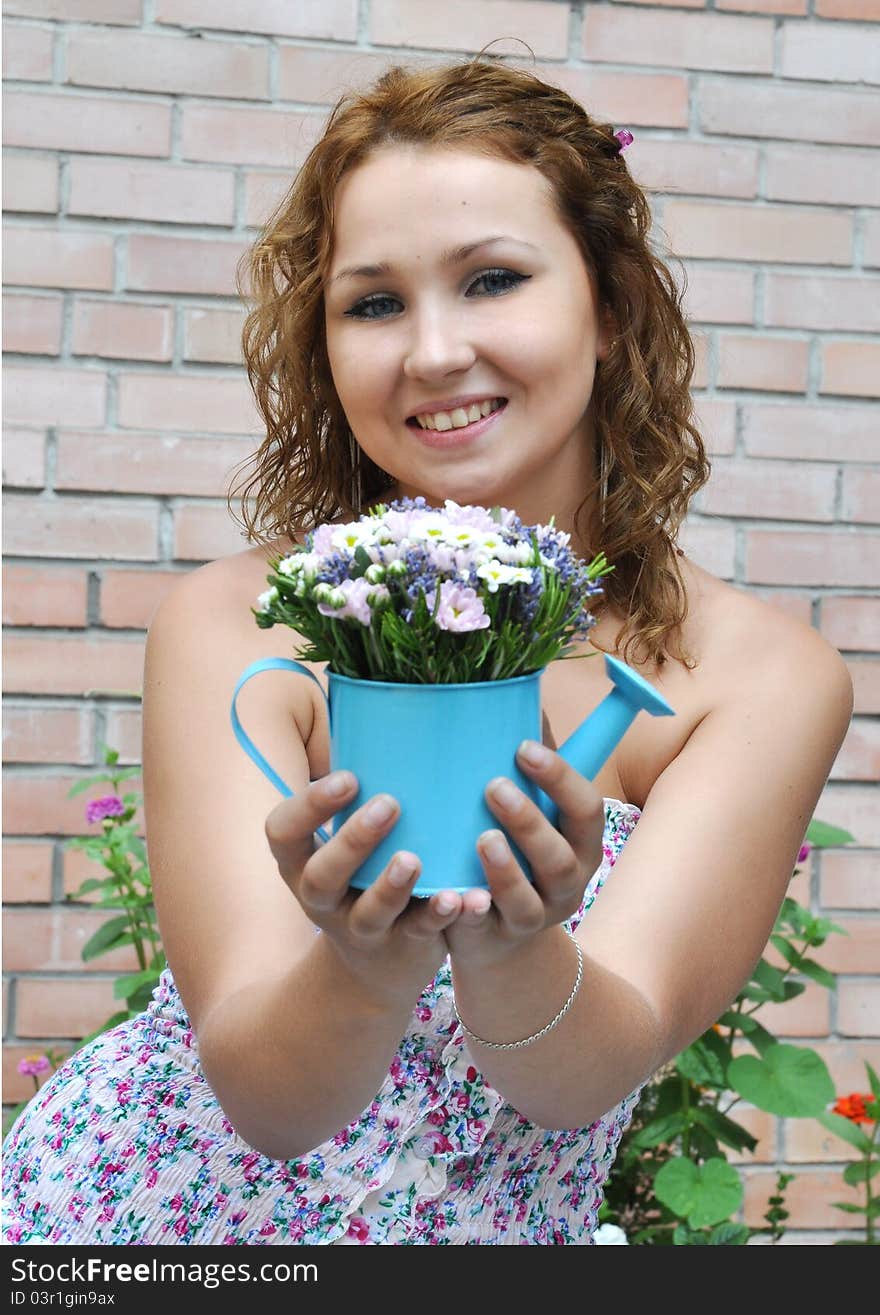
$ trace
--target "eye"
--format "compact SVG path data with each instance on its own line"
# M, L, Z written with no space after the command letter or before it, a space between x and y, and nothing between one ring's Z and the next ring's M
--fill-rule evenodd
M483 272L468 286L467 295L478 295L495 296L502 295L527 280L530 276L519 274L511 270L499 268L495 268Z
M400 302L394 297L384 294L373 294L360 300L344 313L347 317L363 320L374 320L387 318L390 314L394 314L400 307Z

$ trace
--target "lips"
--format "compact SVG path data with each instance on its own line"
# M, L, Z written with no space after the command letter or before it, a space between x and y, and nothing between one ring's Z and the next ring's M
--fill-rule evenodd
M443 432L464 428L497 411L505 405L506 399L497 395L456 398L422 404L418 411L408 418L407 423L410 427Z

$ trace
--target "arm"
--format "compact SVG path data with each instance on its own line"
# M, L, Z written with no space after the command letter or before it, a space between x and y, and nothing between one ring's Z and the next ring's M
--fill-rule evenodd
M158 610L148 637L144 699L144 778L149 858L163 941L179 992L198 1038L202 1067L225 1112L242 1137L267 1155L285 1159L305 1152L344 1126L371 1102L384 1076L426 975L398 1000L375 1001L348 973L328 936L319 936L281 875L267 841L266 820L280 798L239 748L229 724L229 702L238 675L249 662L285 648L292 637L258 630L248 610L255 593L253 563L245 553L185 576ZM284 807L302 804L311 771L306 749L315 712L310 681L271 671L245 688L240 699L242 719L297 797ZM326 822L334 810L330 804L313 823Z
M852 709L852 682L841 656L814 632L799 628L795 636L764 651L759 672L707 715L654 785L608 885L577 931L585 959L583 984L573 1006L552 1033L522 1050L498 1052L472 1043L475 1058L489 1082L529 1119L548 1128L586 1126L701 1034L736 997L763 952L788 885L805 832L848 727ZM559 928L550 928L487 976L453 960L458 1008L471 1029L490 1039L517 1039L542 1026L565 1001L574 980L576 957Z

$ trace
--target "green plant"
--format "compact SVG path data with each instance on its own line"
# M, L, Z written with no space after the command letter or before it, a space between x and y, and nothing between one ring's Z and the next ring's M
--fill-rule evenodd
M879 1245L880 1240L875 1237L874 1221L880 1212L880 1196L871 1194L871 1179L880 1169L880 1157L875 1158L875 1152L880 1151L877 1139L880 1116L880 1080L871 1065L864 1061L872 1093L853 1093L838 1098L832 1110L819 1116L820 1122L829 1130L846 1141L860 1152L861 1158L848 1164L844 1170L844 1181L851 1186L865 1185L865 1202L864 1206L846 1202L835 1202L834 1207L850 1214L863 1214L865 1218L866 1237L864 1242L848 1239L841 1240L837 1245ZM870 1134L862 1130L861 1124L874 1126Z
M796 973L833 990L836 977L807 955L833 932L847 933L828 919L817 917L788 897L783 901L770 941L786 963L782 970L762 958L733 1004L714 1025L656 1074L646 1087L612 1169L599 1219L622 1227L633 1245L744 1245L758 1233L778 1242L785 1228L784 1193L793 1176L781 1173L760 1229L733 1220L743 1201L743 1183L736 1167L728 1162L724 1148L752 1151L758 1142L730 1113L741 1100L780 1117L822 1117L835 1092L832 1079L821 1057L810 1048L780 1043L752 1016L764 1002L785 1003L805 991L805 982L793 980ZM813 819L797 861L802 862L811 847L839 846L854 840L849 833ZM738 1054L741 1041L752 1047L753 1053Z
M109 785L113 793L88 803L85 820L101 823L101 834L74 838L68 847L82 852L106 869L107 877L86 879L68 898L75 899L100 891L97 907L121 911L118 916L105 921L83 948L80 955L86 963L125 945L134 945L139 965L138 971L120 976L114 984L113 996L125 1005L80 1044L140 1013L147 1005L166 963L157 923L145 845L137 830L136 815L141 799L136 793L119 794L123 782L140 775L140 768L118 768L119 752L105 747L104 760L106 771L79 782L69 791L69 797L77 796L99 784Z

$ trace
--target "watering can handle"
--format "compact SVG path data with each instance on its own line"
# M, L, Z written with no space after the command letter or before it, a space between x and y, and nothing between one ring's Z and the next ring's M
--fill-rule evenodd
M330 705L322 686L315 675L299 662L289 659L275 657L255 661L244 670L239 678L234 691L230 713L233 731L240 745L284 798L292 797L293 791L275 771L258 749L241 724L236 707L238 694L242 688L253 676L268 670L291 670L304 674L314 681L324 696L330 717ZM315 829L324 841L329 841L330 836L321 826Z

